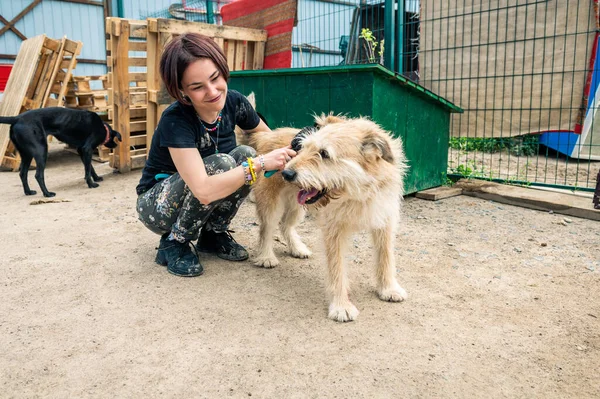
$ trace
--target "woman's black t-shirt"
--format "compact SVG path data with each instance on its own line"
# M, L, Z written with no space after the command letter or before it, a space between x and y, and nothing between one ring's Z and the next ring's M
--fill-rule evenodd
M219 128L214 133L206 131L193 107L176 102L171 105L163 112L158 125L154 133L147 161L142 173L141 179L136 189L138 195L148 190L156 184L155 176L162 173L173 174L176 170L168 148L197 148L203 158L216 153L217 148L219 153L228 153L237 147L234 130L236 125L245 130L251 130L257 127L260 122L259 116L244 96L235 90L228 90ZM211 128L215 126L207 123L207 127Z

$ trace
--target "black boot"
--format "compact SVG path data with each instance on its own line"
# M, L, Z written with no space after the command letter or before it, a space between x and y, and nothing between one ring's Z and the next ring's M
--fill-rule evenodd
M185 277L193 277L201 275L203 272L203 268L199 261L198 257L192 250L190 242L181 243L175 240L167 240L168 235L161 237L160 243L155 261L160 265L167 266L167 270L172 274Z
M220 258L232 261L243 261L248 259L249 255L245 248L236 242L229 232L231 231L217 232L203 229L200 236L197 247L199 251L211 253L215 253Z

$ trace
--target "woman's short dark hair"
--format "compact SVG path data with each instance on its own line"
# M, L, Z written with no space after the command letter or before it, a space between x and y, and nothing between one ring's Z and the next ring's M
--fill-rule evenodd
M161 58L159 67L161 76L168 92L175 99L187 105L192 105L181 93L181 80L185 71L190 64L202 58L206 58L212 60L215 64L221 75L227 82L230 75L226 57L218 44L208 37L202 34L189 32L174 38L165 45Z

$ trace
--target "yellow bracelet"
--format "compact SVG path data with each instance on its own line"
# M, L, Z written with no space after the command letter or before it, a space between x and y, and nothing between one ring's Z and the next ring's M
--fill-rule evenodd
M254 169L254 166L252 158L248 157L247 159L249 170L251 174L252 178L250 185L254 184L256 181L256 173Z

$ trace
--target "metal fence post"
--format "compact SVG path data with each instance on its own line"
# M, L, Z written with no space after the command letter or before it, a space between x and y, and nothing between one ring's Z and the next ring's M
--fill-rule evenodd
M213 3L211 0L207 0L206 2L206 6L207 14L206 12L207 19L207 23L209 24L213 24L215 23L214 18Z
M384 37L385 42L384 45L384 66L391 70L394 70L395 58L395 48L394 44L395 38L395 19L394 6L395 0L385 0L384 19L385 28ZM405 0L399 0L402 2Z
M397 0L397 15L396 19L398 28L397 29L396 45L397 49L396 53L397 61L396 63L397 67L395 70L398 73L403 74L404 70L404 43L405 16L405 0Z

